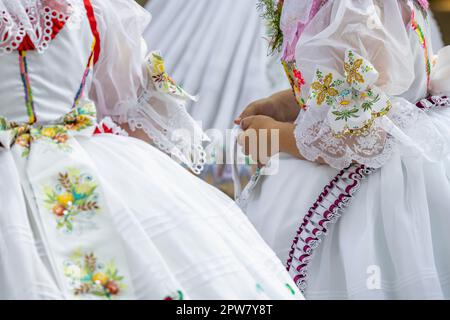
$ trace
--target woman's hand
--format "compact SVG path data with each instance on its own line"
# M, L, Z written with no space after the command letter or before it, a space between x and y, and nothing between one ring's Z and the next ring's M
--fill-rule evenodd
M257 162L259 166L267 164L271 157L281 152L285 152L301 159L304 159L299 152L296 143L294 132L295 125L293 123L277 121L268 116L262 115L245 117L241 122L241 127L244 131L238 136L238 142L243 148L245 154L251 156L253 160Z
M239 125L243 119L252 116L266 116L280 122L294 122L298 116L300 110L295 99L295 98L290 90L286 90L275 94L267 98L256 101L250 104L241 114L235 121L236 124Z

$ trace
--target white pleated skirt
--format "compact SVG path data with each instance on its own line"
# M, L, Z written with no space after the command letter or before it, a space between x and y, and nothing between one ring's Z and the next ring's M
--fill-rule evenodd
M25 171L20 171L12 150L0 149L0 299L221 299L303 299L282 264L231 199L193 175L155 148L137 139L109 134L103 134L92 137L75 137L71 140L72 154L52 153L53 147L37 142L32 147ZM94 193L98 194L79 204L78 210L84 211L64 221L58 206L72 206L78 197Z

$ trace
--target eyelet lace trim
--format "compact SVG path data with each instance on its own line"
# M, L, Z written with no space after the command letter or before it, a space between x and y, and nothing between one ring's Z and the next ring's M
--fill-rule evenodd
M107 118L102 119L102 121L98 123L95 130L94 135L109 134L117 135L122 136L129 136L128 132L127 132L113 121L110 117L105 117Z
M80 0L0 0L0 55L7 54L19 49L27 37L37 52L42 53L48 48L49 44L56 34L54 33L55 23L58 22L65 25L73 15L75 21L75 12L79 13L81 6Z

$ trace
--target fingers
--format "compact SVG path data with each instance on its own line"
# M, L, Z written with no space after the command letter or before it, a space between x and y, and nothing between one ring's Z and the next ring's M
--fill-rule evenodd
M247 156L250 156L251 161L258 158L258 150L257 141L255 141L254 134L249 131L245 131L247 132L242 132L238 137L238 143L242 148L243 153Z
M260 114L260 110L261 102L259 101L255 101L248 105L246 109L234 120L235 124L240 125L242 121L242 119L244 119L248 117L253 116Z
M240 120L240 125L242 129L243 130L245 131L252 127L252 125L255 120L258 116L247 116L249 117L242 118L241 122Z
M256 164L260 167L266 166L271 157L271 153L269 152L270 146L264 138L262 140L258 139L256 132L253 130L249 130L241 133L238 137L238 144L242 147L242 151L245 155L250 157L252 164Z

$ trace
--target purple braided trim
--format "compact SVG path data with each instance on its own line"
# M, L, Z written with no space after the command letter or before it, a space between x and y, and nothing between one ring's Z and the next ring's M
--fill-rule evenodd
M307 268L314 251L320 244L327 233L328 225L337 222L339 218L342 214L342 210L348 206L350 201L359 188L362 180L376 170L361 165L353 165L343 170L325 187L323 191L304 217L302 222L293 241L287 262L287 269L293 278L300 290L304 292L306 290Z
M430 96L427 98L423 99L416 103L417 107L424 110L428 110L433 109L439 107L450 107L450 97L444 96Z

